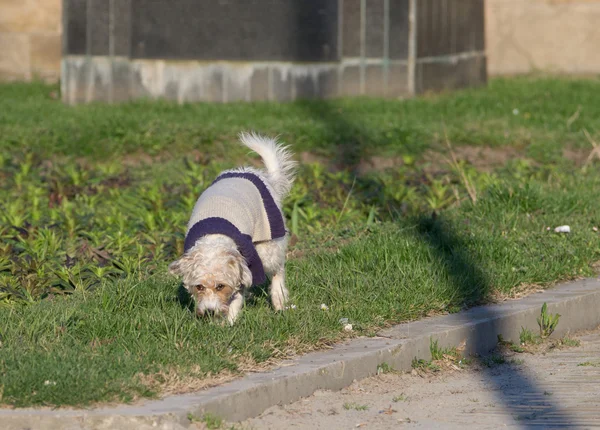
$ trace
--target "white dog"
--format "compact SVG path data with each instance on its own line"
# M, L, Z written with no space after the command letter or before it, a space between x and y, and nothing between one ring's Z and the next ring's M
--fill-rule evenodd
M285 258L288 239L281 207L283 200L290 190L293 182L296 162L292 160L292 153L275 140L257 135L241 133L239 138L242 144L259 154L267 170L248 167L226 171L220 174L210 187L203 192L196 203L187 227L183 256L169 266L170 273L183 277L184 286L195 299L197 313L203 315L208 312L217 315L226 315L230 324L234 323L244 303L244 290L253 285L259 285L266 281L266 275L271 277L270 296L275 310L283 310L289 294L285 286Z

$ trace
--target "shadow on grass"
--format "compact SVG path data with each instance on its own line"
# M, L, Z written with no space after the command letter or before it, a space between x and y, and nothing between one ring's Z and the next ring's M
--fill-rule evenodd
M463 240L456 235L449 224L434 217L418 219L416 233L420 239L429 245L438 259L445 265L452 284L460 295L464 306L473 306L484 301L491 291L491 281L474 257L464 252L467 248ZM509 371L517 375L516 382L508 386L498 376L493 367L483 367L486 382L491 385L498 398L519 422L520 428L538 428L542 427L563 428L572 428L575 424L575 420L543 391L528 374L516 366L512 366ZM490 345L489 332L475 329L472 339L467 340L480 350L482 345ZM494 307L481 308L477 316L493 321L496 315ZM497 328L499 334L502 327L498 323ZM483 350L483 355L491 352Z
M470 307L483 303L492 290L492 283L475 256L468 254L464 241L456 234L451 225L436 218L435 214L431 217L422 217L417 220L416 235L431 248L438 259L445 265L449 278L455 289L463 307ZM489 368L483 370L487 383L492 386L499 399L519 422L520 427L525 428L553 427L564 428L573 426L574 420L551 399L544 392L530 376L516 366L512 366L510 370L518 375L519 385L512 390L504 386L500 379L494 377L494 371ZM302 102L300 104L316 119L323 122L328 126L331 137L338 147L339 158L336 160L339 167L350 171L357 175L356 182L367 187L380 185L370 184L371 179L361 178L357 168L359 164L368 154L370 135L355 119L346 119L343 114L330 104ZM474 331L471 341L475 345L490 345L490 339L484 339L488 332ZM493 308L480 308L487 318L494 320L495 312ZM498 326L498 334L502 327ZM492 351L486 350L484 355Z

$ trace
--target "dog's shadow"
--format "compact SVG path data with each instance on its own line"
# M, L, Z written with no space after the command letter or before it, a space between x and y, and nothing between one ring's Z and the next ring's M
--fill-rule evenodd
M263 284L258 286L254 286L249 289L246 294L246 304L256 306L260 302L264 300L270 300L269 288L270 284L270 279Z
M194 299L192 296L184 286L181 282L178 287L176 300L180 305L183 309L187 309L189 311L193 313L195 312L195 304Z

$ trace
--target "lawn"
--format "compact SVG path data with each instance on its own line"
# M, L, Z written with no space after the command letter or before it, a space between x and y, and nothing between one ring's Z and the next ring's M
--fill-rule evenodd
M348 336L372 335L381 327L434 314L452 312L567 280L593 275L600 256L600 211L598 163L584 164L593 147L586 136L600 140L600 81L544 77L491 80L489 87L402 101L351 99L328 102L177 105L165 102L139 102L116 105L63 106L56 98L57 88L40 84L0 84L0 404L8 406L82 406L199 389L269 365L285 357L323 347ZM297 182L284 208L293 237L286 271L294 309L278 314L272 310L263 288L256 290L234 328L194 316L178 281L166 274L166 266L182 251L184 227L196 198L220 170L245 160L245 151L235 144L236 133L248 129L281 136L303 160ZM553 233L554 226L569 224L571 234ZM351 333L343 331L342 317L354 325Z

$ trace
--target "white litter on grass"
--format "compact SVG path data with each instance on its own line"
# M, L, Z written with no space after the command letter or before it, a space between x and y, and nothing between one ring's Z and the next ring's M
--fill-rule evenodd
M347 318L342 318L338 321L342 324L348 324L349 319Z
M285 307L284 309L287 310L292 309L292 310L297 308L297 306L293 304L290 305Z
M349 332L353 330L353 328L352 324L346 324L344 327L344 331Z
M325 304L324 303L320 305L320 309L326 311L330 310L329 309L329 307Z
M598 227L595 227L595 226L591 229L595 232L598 232Z
M565 225L557 227L553 230L557 233L570 233L571 231L570 227L571 226Z
M518 115L519 113L519 109L515 108L514 108L512 112L514 116L515 115Z
M54 381L46 380L44 383L45 386L52 385L56 385L56 382Z

